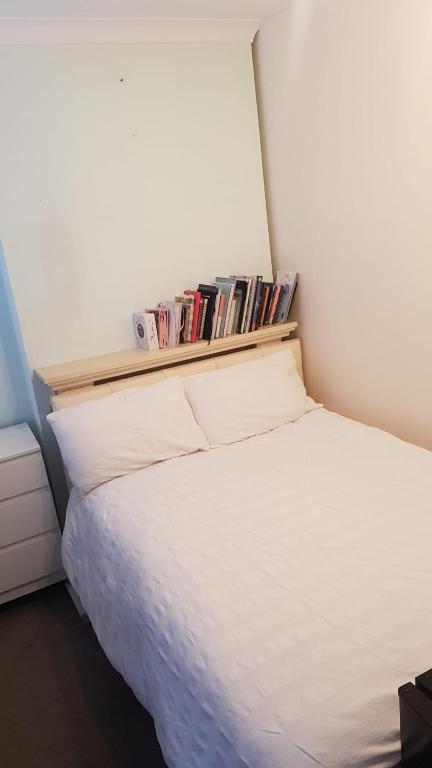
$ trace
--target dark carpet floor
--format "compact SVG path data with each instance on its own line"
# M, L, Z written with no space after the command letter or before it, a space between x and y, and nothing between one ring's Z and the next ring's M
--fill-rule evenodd
M80 619L62 583L0 607L0 763L7 768L161 768L165 766L155 734L152 720L120 677L109 664L90 626Z

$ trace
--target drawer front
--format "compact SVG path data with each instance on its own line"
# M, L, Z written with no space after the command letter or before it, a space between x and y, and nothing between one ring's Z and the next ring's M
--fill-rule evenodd
M54 531L7 547L0 550L0 593L62 570L61 553L61 536L59 531Z
M42 457L40 451L30 454L6 461L0 463L0 501L2 500L46 486L48 482Z
M5 500L0 503L0 548L30 537L58 528L58 521L50 489L46 487L28 493Z

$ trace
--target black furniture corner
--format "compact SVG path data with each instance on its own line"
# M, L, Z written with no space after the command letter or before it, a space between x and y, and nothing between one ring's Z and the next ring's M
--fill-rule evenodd
M432 670L430 670L415 678L415 684L410 682L403 685L398 689L400 714L402 768L432 768Z

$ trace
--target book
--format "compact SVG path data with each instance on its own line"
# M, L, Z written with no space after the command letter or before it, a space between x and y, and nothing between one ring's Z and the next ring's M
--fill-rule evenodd
M247 321L249 306L251 283L251 278L246 276L235 275L231 276L236 279L236 282L241 281L246 284L246 291L244 303L242 313L239 332L242 333L247 332Z
M270 324L270 318L272 310L274 293L275 289L275 284L271 283L269 287L270 288L269 297L264 322L265 326Z
M258 326L258 313L262 282L262 275L252 276L243 275L245 276L235 276L238 281L244 281L246 284L245 306L243 310L240 332L249 332L256 329Z
M200 300L199 305L198 324L197 335L198 340L202 339L202 331L203 329L202 324L202 320L204 304L204 300L201 296Z
M248 300L248 304L245 323L245 332L250 332L252 325L252 318L254 307L255 296L256 292L257 278L256 276L251 276L246 278L250 280L250 287Z
M180 342L180 337L183 325L182 326L183 320L183 311L182 304L177 303L173 301L174 311L174 324L175 342L175 346L179 346Z
M161 302L158 304L158 308L163 308L167 310L168 336L168 347L174 347L178 346L178 340L176 324L175 309L175 302Z
M285 316L284 322L287 322L290 310L293 303L298 283L296 278L294 283L290 292L289 300L287 309L286 314L286 318Z
M168 345L168 313L166 308L159 307L155 309L145 309L146 313L152 313L155 319L159 346L160 349L166 348Z
M213 319L217 294L218 294L218 288L213 285L203 284L199 283L198 290L204 298L208 299L207 307L204 324L203 339L210 341L212 337L213 327Z
M234 294L233 301L236 301L234 314L233 323L232 333L236 334L238 333L239 319L243 296L242 291L236 287Z
M216 331L216 338L220 338L221 336L221 328L222 318L224 313L225 299L226 298L224 294L220 294L220 298L218 308L218 313Z
M269 321L268 319L269 324L273 324L276 310L278 303L279 297L281 292L282 286L276 284L274 287L271 304L269 315Z
M265 325L269 306L273 289L273 283L269 282L263 282L262 287L263 285L263 302L261 310L261 316L259 324L261 326Z
M218 292L215 298L215 305L213 314L212 329L211 340L212 340L216 337L217 327L219 312L219 307L221 296L221 292L219 289Z
M236 279L236 291L241 291L241 299L239 308L238 319L236 327L236 333L242 333L241 328L244 316L246 298L247 294L247 290L248 286L245 280Z
M235 315L236 302L235 298L233 298L231 303L228 320L227 327L227 331L226 335L230 335L233 333L234 313Z
M263 322L262 323L263 318L265 305L268 294L268 288L265 283L262 283L261 286L260 300L259 302L257 320L257 326L258 328L262 326Z
M277 282L282 285L290 287L284 303L281 318L281 322L287 322L297 285L297 278L298 276L296 272L291 272L280 270L277 273Z
M260 300L262 285L262 276L257 276L256 288L255 293L254 303L250 330L252 331L256 330L258 326L257 321L258 315L258 311Z
M198 326L201 295L199 291L193 291L188 289L184 291L185 295L193 296L194 300L192 321L191 338L192 343L196 342L198 337Z
M190 343L192 336L193 311L194 297L190 295L186 295L183 293L175 296L175 302L182 304L182 325L180 335L180 343Z
M134 325L137 345L140 349L151 350L155 350L159 349L158 337L155 318L153 313L143 312L134 313Z
M282 321L284 305L284 302L286 302L286 299L289 294L289 285L282 285L276 309L274 319L274 323L281 323Z
M168 312L166 308L158 308L156 311L158 312L157 323L157 327L159 344L159 348L164 349L168 347Z
M207 309L208 303L208 299L206 296L205 298L201 298L201 314L199 326L199 340L203 340L204 327Z
M215 277L215 284L225 297L224 313L223 314L221 324L221 336L225 337L228 332L228 327L231 310L232 299L233 297L236 283L235 279L231 278Z

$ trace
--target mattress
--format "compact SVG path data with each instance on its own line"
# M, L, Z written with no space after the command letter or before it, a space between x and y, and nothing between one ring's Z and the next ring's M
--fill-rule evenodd
M63 540L63 560L69 579L80 596L105 653L153 717L168 768L388 768L400 760L397 687L432 665L432 613L429 606L432 589L432 454L381 431L367 427L322 409L269 433L233 445L167 461L110 482L81 499L72 491Z

